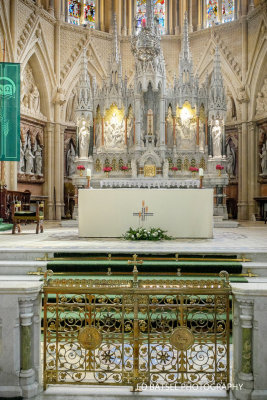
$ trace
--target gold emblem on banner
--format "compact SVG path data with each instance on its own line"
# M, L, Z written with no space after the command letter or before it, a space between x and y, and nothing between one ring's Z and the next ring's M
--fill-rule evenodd
M182 350L184 351L189 349L194 343L194 336L190 330L188 328L184 327L179 327L175 329L174 330L170 338L170 344L178 350Z
M101 334L96 328L92 327L85 327L80 330L78 337L78 341L82 347L88 350L93 350L97 348L101 345L102 341L102 336Z
M144 176L147 177L155 177L156 175L156 166L154 165L145 165L144 168Z

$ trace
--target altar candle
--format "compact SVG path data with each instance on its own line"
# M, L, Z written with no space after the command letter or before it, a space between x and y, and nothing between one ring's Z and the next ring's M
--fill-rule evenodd
M91 169L88 168L87 171L87 177L91 177Z
M142 203L142 207L144 207L145 203L143 199Z
M204 172L203 168L199 168L199 176L202 177L204 176Z

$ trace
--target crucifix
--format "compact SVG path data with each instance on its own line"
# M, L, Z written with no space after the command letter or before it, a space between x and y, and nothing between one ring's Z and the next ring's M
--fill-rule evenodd
M141 211L137 212L135 212L134 211L133 216L138 216L139 218L139 223L140 221L144 222L148 216L153 216L154 214L155 213L148 212L148 208L149 207L145 206L145 202L143 199L142 203L142 207Z

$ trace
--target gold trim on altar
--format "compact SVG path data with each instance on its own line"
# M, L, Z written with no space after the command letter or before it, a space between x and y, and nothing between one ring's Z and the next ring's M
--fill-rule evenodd
M154 165L145 165L144 168L144 176L147 177L155 177L156 175L156 166Z

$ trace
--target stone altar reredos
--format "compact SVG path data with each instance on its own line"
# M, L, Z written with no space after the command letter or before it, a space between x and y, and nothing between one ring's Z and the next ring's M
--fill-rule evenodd
M135 179L154 178L174 180L188 180L196 178L190 171L190 167L204 168L203 187L213 188L215 193L214 214L227 218L225 187L229 180L225 168L220 175L216 169L217 163L226 167L224 123L226 111L226 103L218 49L216 49L211 84L208 78L200 86L197 75L193 72L192 57L190 53L187 14L185 16L182 46L179 61L178 79L175 76L172 87L167 86L164 56L160 44L160 37L153 19L153 2L148 2L146 27L132 37L132 51L135 57L135 73L134 86L128 86L127 79L122 77L122 67L115 15L113 30L113 51L110 59L108 76L100 89L93 80L91 85L87 67L86 53L83 57L81 75L78 86L77 131L77 149L76 164L82 164L92 169L91 185L96 188L100 188L105 175L103 167L112 167L112 172L108 175L114 179ZM91 132L88 159L81 158L81 133L79 125L81 118L87 119ZM153 42L159 44L159 52L148 44ZM87 183L84 177L84 188Z

